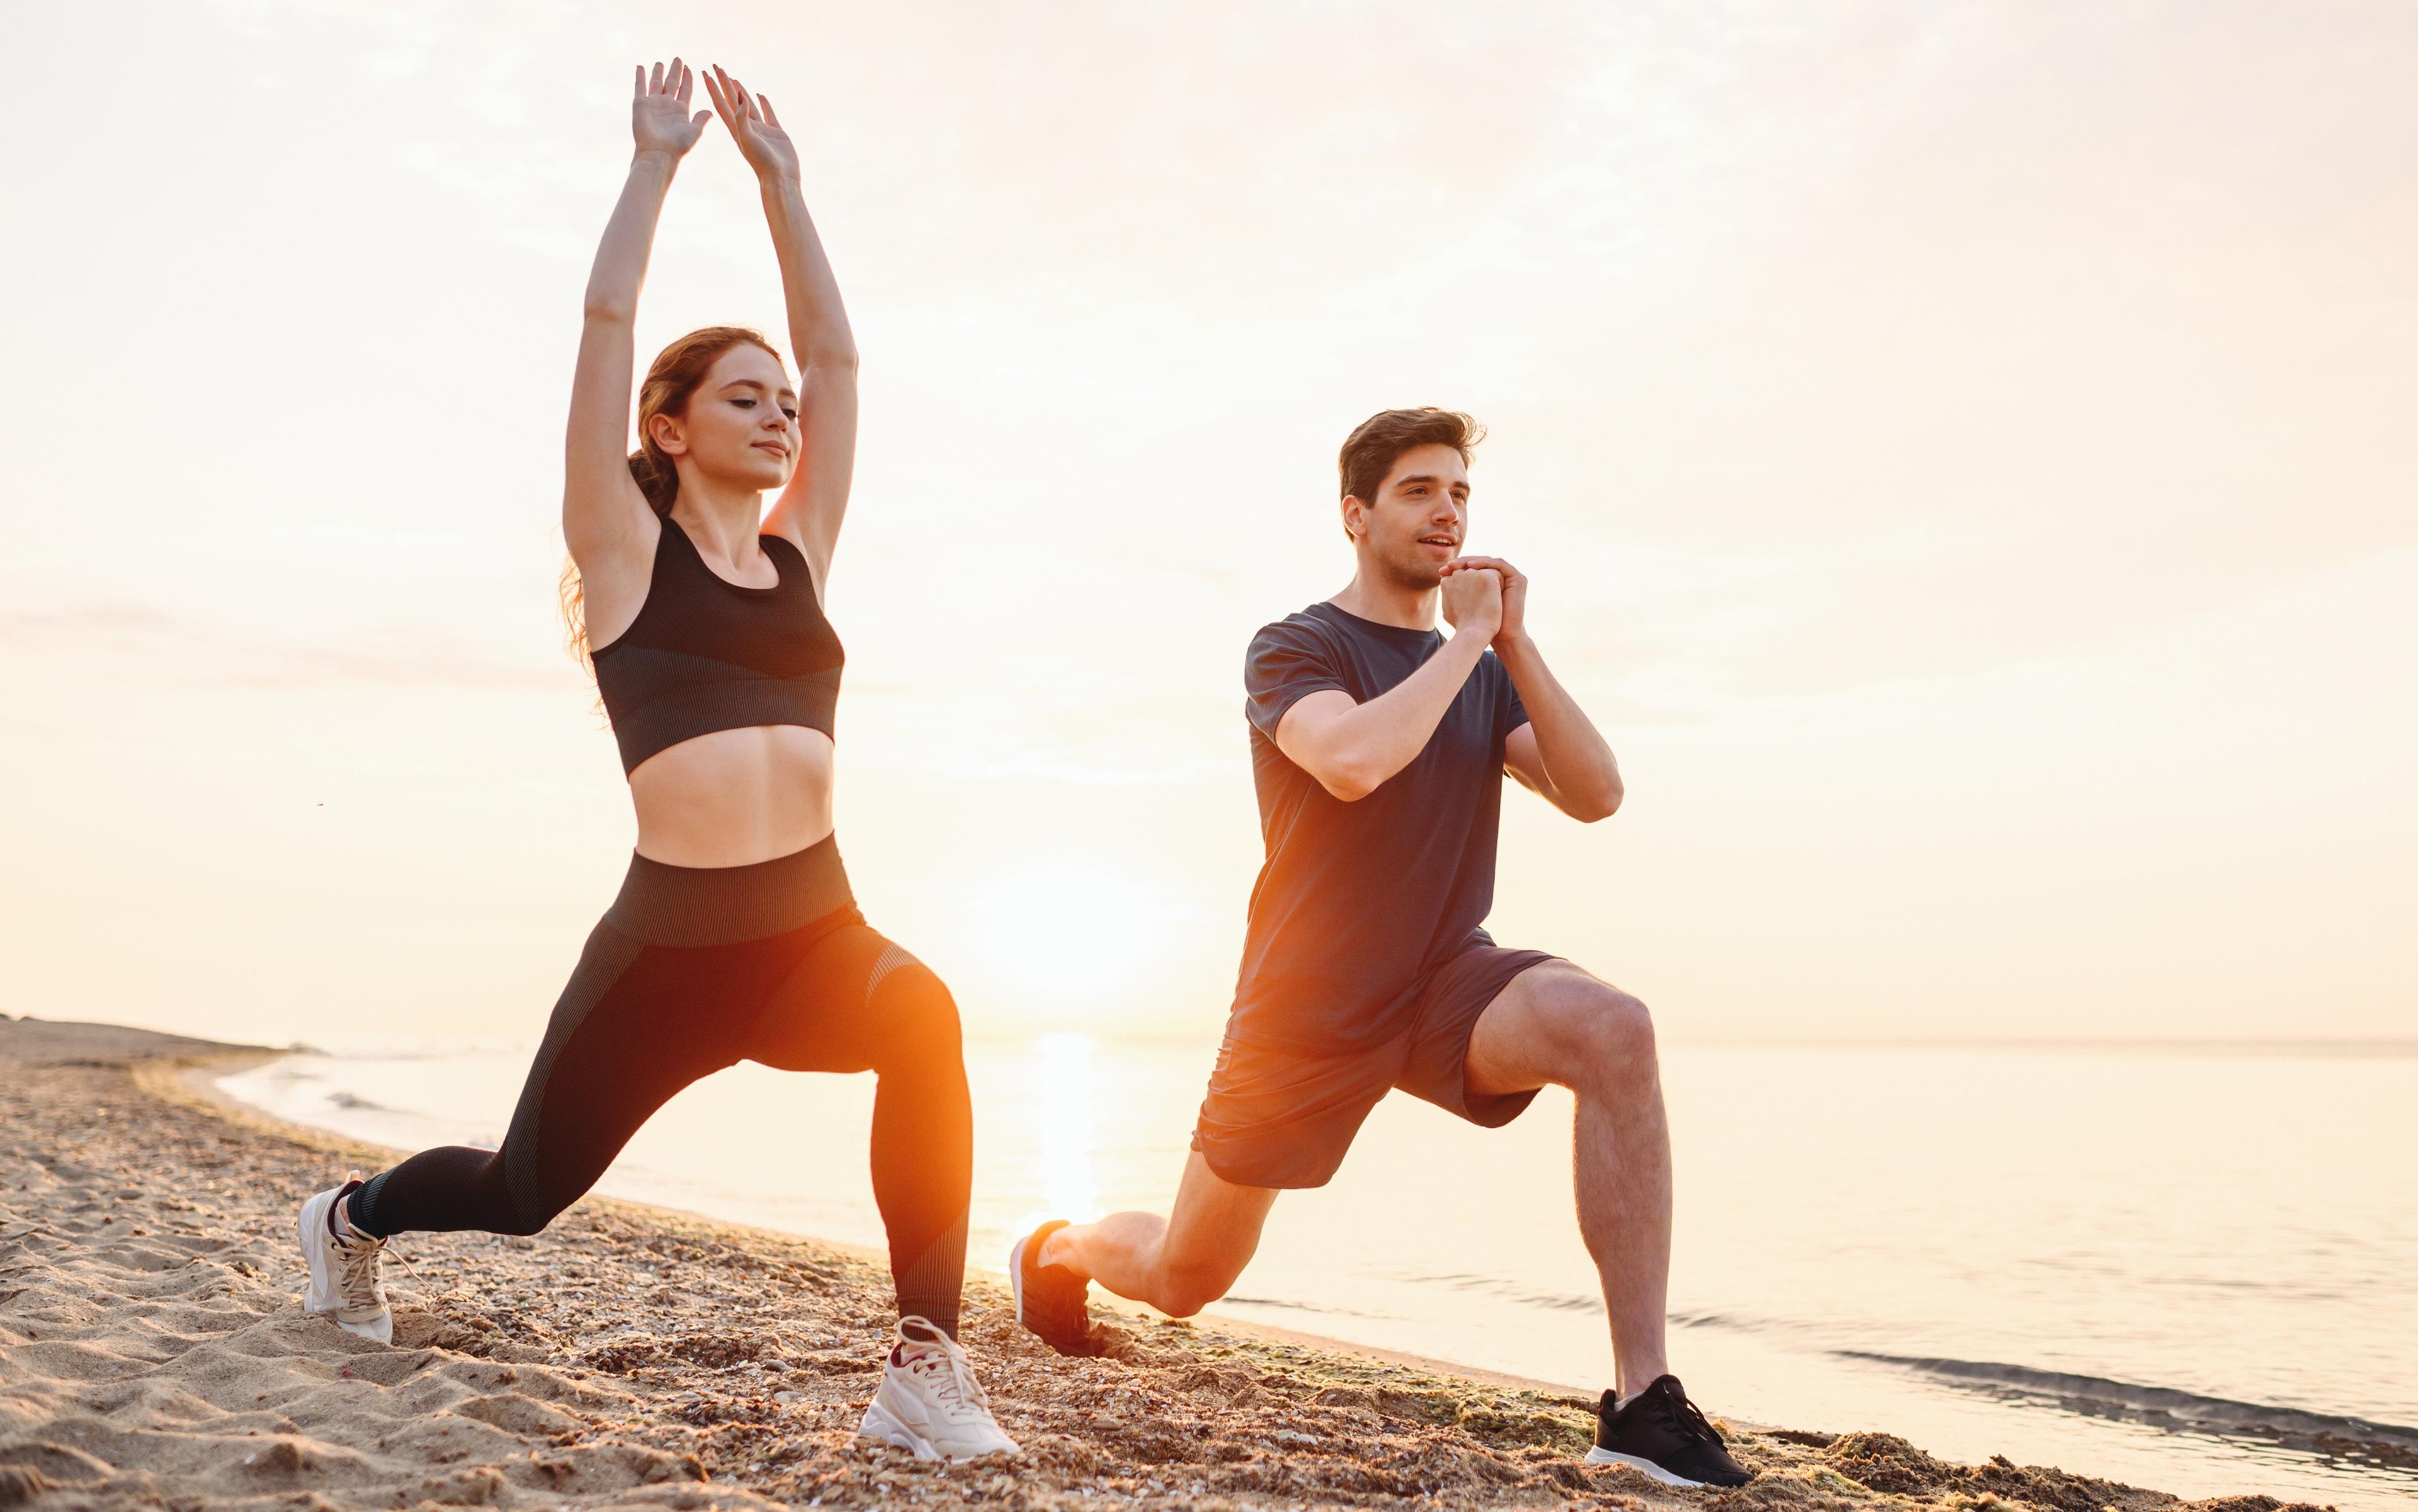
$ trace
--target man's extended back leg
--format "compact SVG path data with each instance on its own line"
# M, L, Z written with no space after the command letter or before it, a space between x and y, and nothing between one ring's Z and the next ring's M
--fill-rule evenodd
M1116 1213L1091 1224L1047 1228L1018 1243L1010 1260L1027 1325L1064 1352L1090 1352L1080 1307L1082 1289L1093 1279L1122 1297L1144 1302L1174 1317L1189 1317L1225 1294L1253 1255L1278 1190L1232 1184L1216 1175L1200 1152L1190 1153L1171 1216L1140 1212Z

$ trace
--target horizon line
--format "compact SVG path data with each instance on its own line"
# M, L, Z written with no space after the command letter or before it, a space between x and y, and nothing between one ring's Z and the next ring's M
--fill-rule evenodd
M2201 1053L2308 1055L2347 1058L2418 1058L2418 1036L2340 1035L2287 1037L2273 1036L1916 1036L1895 1035L1785 1036L1673 1037L1665 1045L1685 1048L1937 1049L2150 1051L2196 1051ZM1068 1025L1024 1030L968 1032L968 1041L1023 1041L1056 1034L1071 1034L1093 1040L1146 1044L1194 1044L1202 1036L1182 1031L1101 1030Z

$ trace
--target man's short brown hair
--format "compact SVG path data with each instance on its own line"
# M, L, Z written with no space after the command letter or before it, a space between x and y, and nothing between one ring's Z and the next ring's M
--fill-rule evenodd
M1357 426L1345 440L1338 459L1341 494L1371 504L1400 455L1423 444L1452 446L1466 466L1472 448L1484 438L1485 428L1467 414L1428 406L1381 411Z

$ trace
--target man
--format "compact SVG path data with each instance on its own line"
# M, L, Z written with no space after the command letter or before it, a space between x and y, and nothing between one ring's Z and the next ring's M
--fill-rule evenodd
M1012 1245L1008 1264L1020 1321L1062 1353L1095 1352L1085 1298L1090 1280L1177 1317L1190 1316L1225 1294L1251 1257L1278 1192L1326 1184L1371 1107L1397 1087L1488 1128L1508 1123L1547 1082L1575 1092L1577 1209L1608 1309L1619 1386L1602 1395L1593 1462L1626 1462L1668 1484L1732 1486L1750 1480L1666 1367L1664 1332L1671 1222L1670 1156L1652 1026L1643 1003L1568 962L1539 952L1499 948L1480 926L1491 907L1503 771L1583 823L1611 816L1623 796L1613 751L1546 665L1524 624L1527 580L1504 559L1462 555L1469 519L1468 453L1482 433L1466 415L1426 408L1380 412L1353 432L1340 451L1341 517L1358 565L1342 592L1260 631L1246 660L1247 707L1266 859L1254 889L1235 1000L1171 1216L1123 1212L1088 1225L1045 1224Z

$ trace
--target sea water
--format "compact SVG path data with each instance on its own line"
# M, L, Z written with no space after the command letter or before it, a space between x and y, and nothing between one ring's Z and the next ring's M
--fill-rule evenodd
M2001 1455L2195 1496L2257 1491L2356 1508L2418 1505L2418 1045L2248 1046L1665 1046L1677 1199L1671 1306L1673 1366L1707 1411L1760 1424L1821 1430L1886 1429L1958 1460ZM1334 1184L1278 1201L1258 1256L1218 1312L1595 1391L1613 1380L1601 1299L1571 1211L1569 1097L1550 1090L1509 1128L1484 1132L1399 1095L1376 1109ZM967 1045L978 1128L972 1263L997 1271L1010 1238L1043 1218L1168 1207L1215 1045L1060 1035ZM604 1193L869 1246L882 1240L866 1171L872 1078L788 1076L746 1065L689 1090L645 1128L601 1184ZM226 1091L278 1115L404 1148L500 1138L527 1065L527 1046L431 1055L292 1056L224 1080Z

